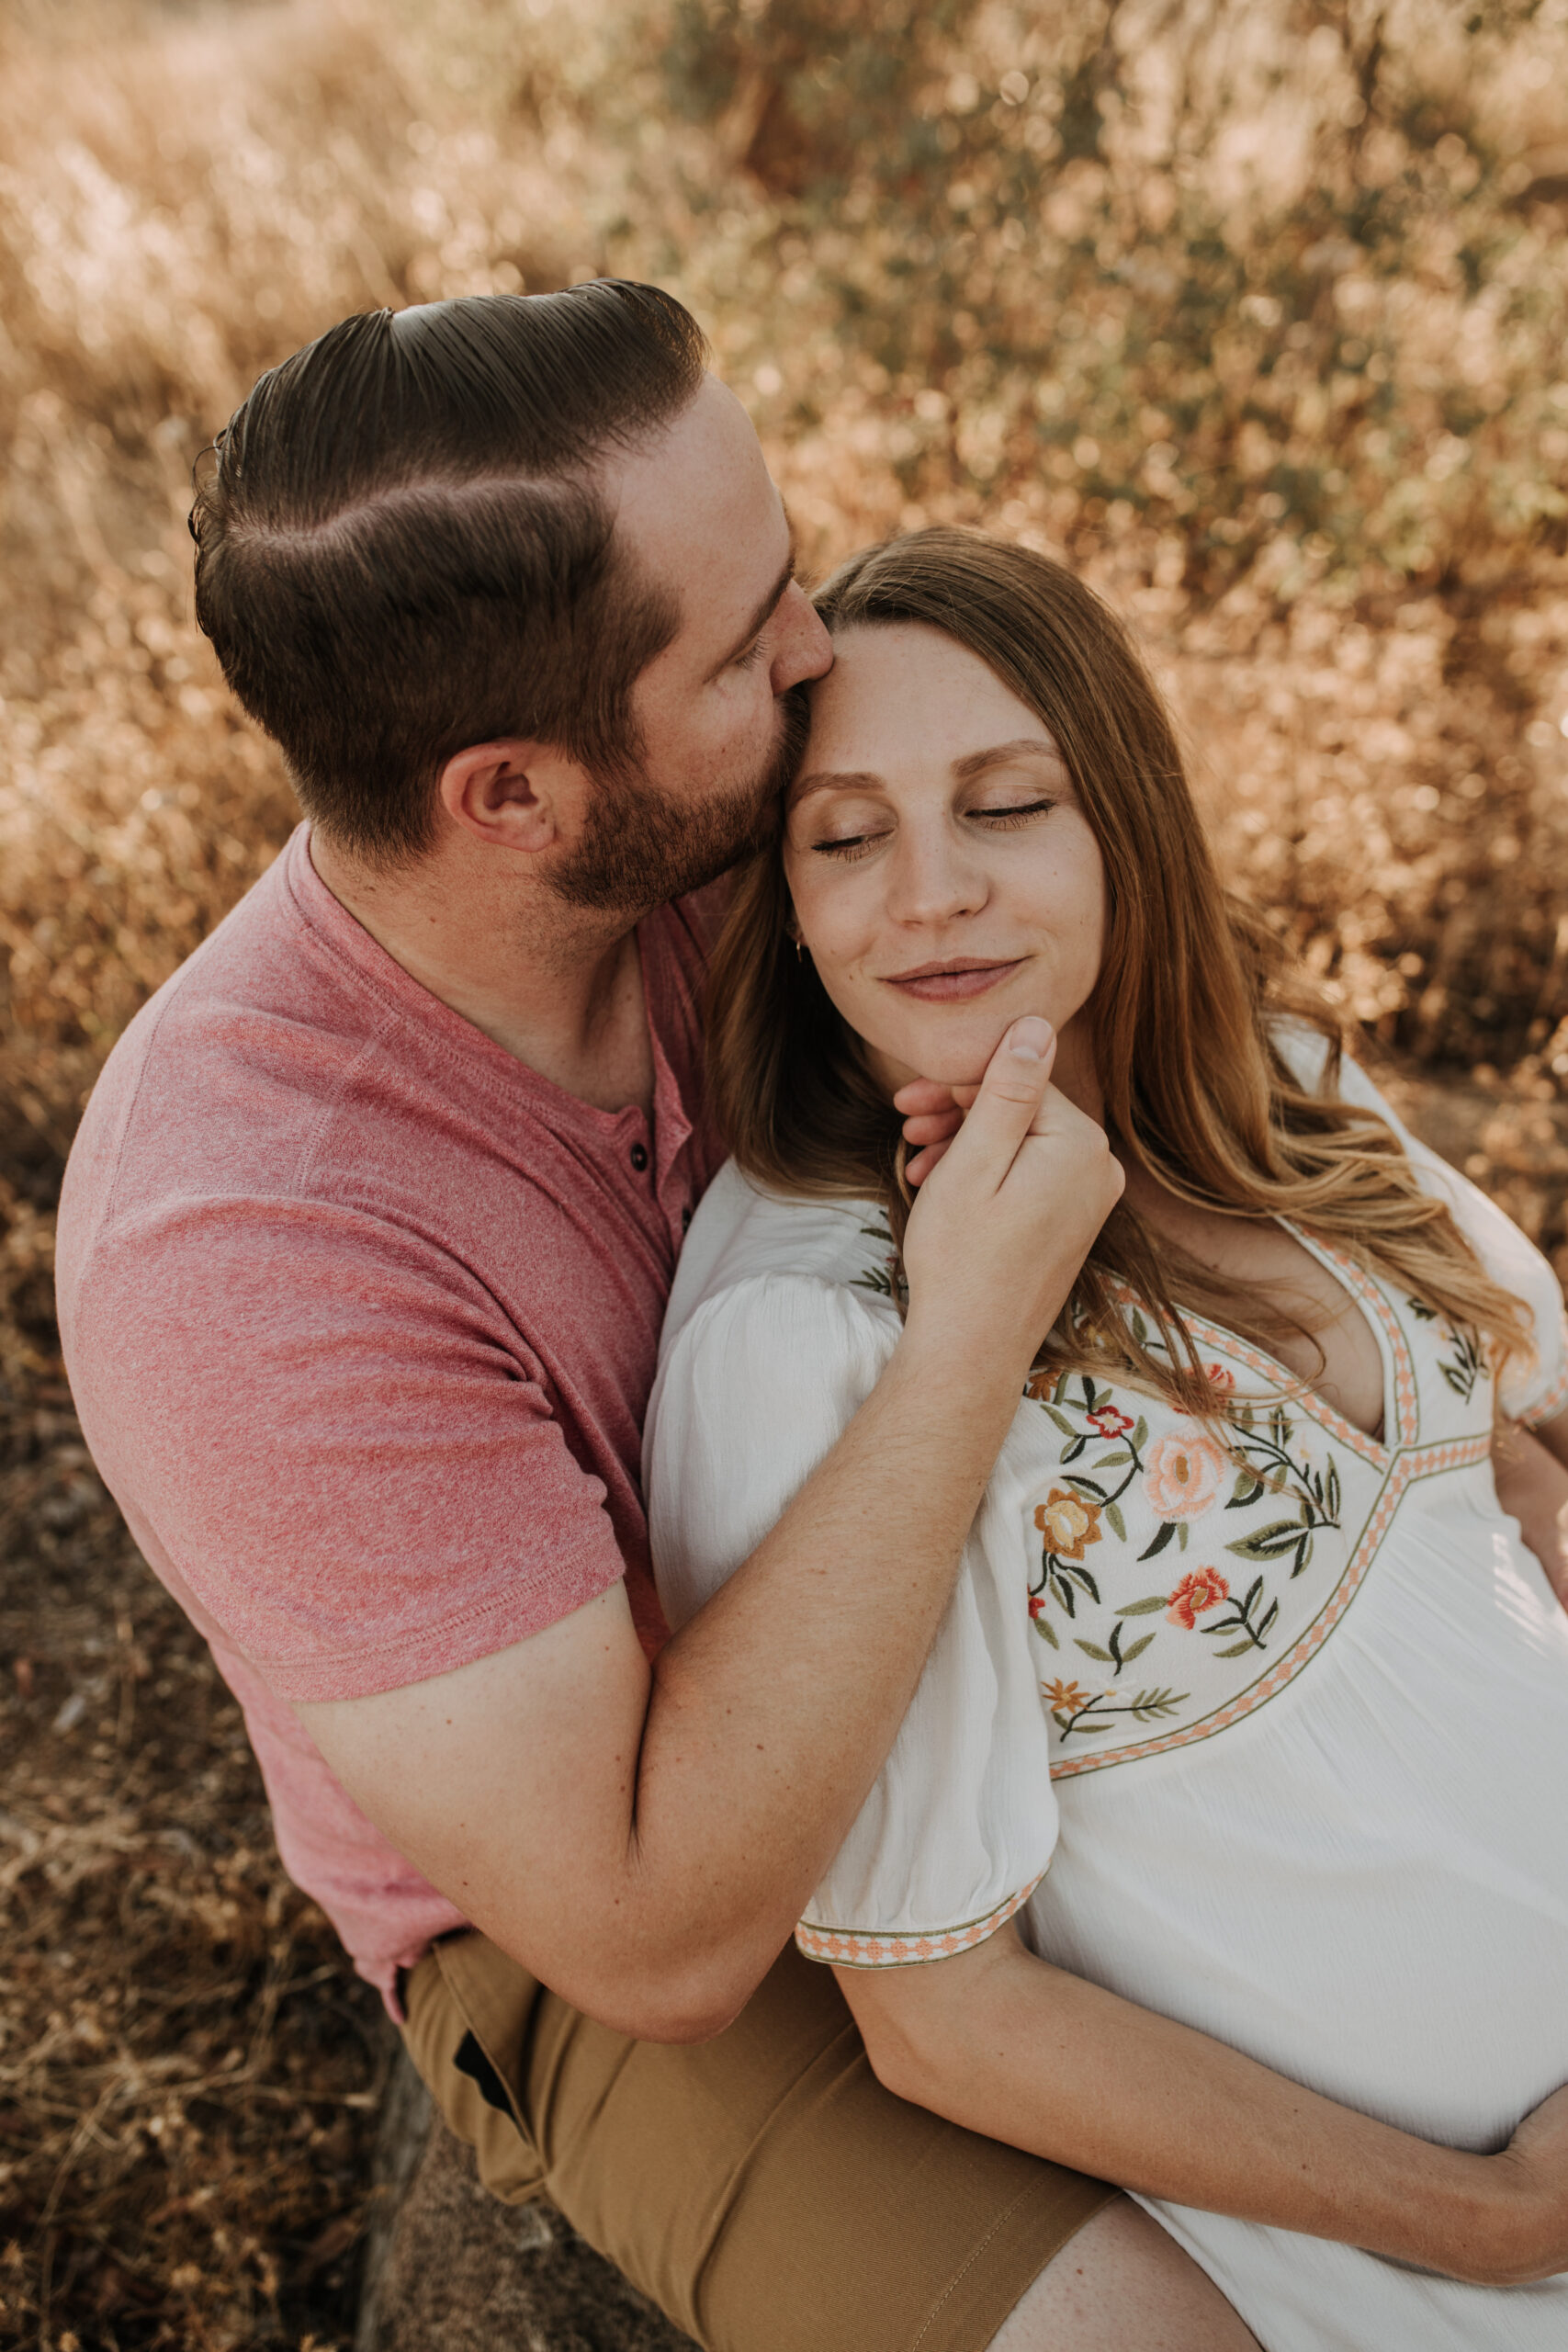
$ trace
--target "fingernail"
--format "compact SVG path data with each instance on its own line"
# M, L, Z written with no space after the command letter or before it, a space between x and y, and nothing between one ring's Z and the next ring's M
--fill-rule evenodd
M1037 1063L1043 1060L1052 1040L1052 1025L1041 1016L1025 1016L1014 1024L1010 1035L1010 1050L1013 1057L1022 1061Z

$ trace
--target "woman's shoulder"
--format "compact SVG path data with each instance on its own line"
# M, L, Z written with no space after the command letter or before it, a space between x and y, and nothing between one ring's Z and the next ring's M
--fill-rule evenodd
M798 1309L813 1294L848 1293L860 1307L893 1314L891 1290L892 1243L884 1215L875 1204L785 1195L762 1189L745 1177L731 1159L720 1169L695 1212L678 1265L665 1321L660 1354L666 1358L677 1339L701 1312L727 1295L746 1291L751 1310L761 1311L766 1299Z

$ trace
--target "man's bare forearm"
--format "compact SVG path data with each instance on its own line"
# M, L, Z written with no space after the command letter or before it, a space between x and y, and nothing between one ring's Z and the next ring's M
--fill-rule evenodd
M676 1878L695 1867L705 1884L693 1914L694 1937L742 1981L761 1971L787 1937L855 1816L894 1741L953 1589L958 1559L1021 1393L1012 1369L978 1357L967 1364L907 1333L873 1395L771 1534L659 1657L639 1761L634 1837L636 1871L663 1915ZM701 1862L690 1849L700 1822Z
M920 1193L905 1241L910 1314L881 1382L770 1535L669 1646L650 1678L619 1588L506 1650L409 1689L299 1710L351 1795L463 1914L584 2010L637 2035L684 2039L722 2027L763 1975L843 1838L891 1746L953 1588L963 1544L1012 1418L1033 1349L1058 1312L1122 1180L1102 1132L1047 1086L1049 1031L1025 1019L998 1048L964 1133Z
M974 2130L1153 2197L1357 2245L1459 2278L1494 2283L1542 2275L1553 2266L1537 2198L1531 2203L1505 2161L1434 2145L1306 2089L1216 2041L1035 1959L1007 1933L976 1953L921 1969L840 1973L879 2075L897 2092Z

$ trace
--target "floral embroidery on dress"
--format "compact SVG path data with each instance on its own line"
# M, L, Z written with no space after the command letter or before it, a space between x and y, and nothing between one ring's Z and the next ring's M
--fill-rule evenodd
M1165 1613L1168 1623L1194 1630L1198 1615L1217 1606L1229 1596L1228 1581L1214 1567L1203 1567L1182 1577L1169 1597Z
M1058 1681L1041 1686L1064 1739L1077 1734L1089 1735L1111 1729L1114 1716L1126 1716L1141 1724L1152 1724L1173 1714L1189 1694L1162 1689L1142 1690L1130 1698L1114 1685L1095 1692L1083 1691L1076 1682L1065 1683Z
M1410 1300L1410 1320L1401 1321L1397 1300L1347 1264L1340 1270L1388 1344L1392 1442L1371 1441L1255 1347L1204 1323L1201 1340L1230 1355L1201 1363L1216 1400L1212 1420L1112 1386L1086 1373L1036 1370L1024 1390L1052 1433L1028 1507L1030 1622L1053 1657L1040 1682L1058 1748L1054 1775L1096 1770L1208 1737L1283 1690L1315 1654L1352 1601L1402 1494L1411 1482L1483 1463L1490 1451L1489 1367L1471 1335ZM1148 1343L1148 1327L1130 1297L1123 1308Z
M1216 1442L1201 1433L1178 1430L1154 1442L1145 1460L1148 1501L1164 1521L1178 1522L1200 1517L1213 1502L1224 1476L1226 1459Z
M1438 1358L1439 1373L1454 1394L1468 1405L1479 1382L1490 1378L1491 1365L1477 1330L1445 1317L1441 1321L1446 1352ZM1424 1323L1438 1321L1438 1311L1426 1302L1411 1295L1405 1302L1414 1315Z
M898 1307L907 1303L907 1287L900 1276L898 1254L894 1246L890 1228L884 1215L872 1224L861 1226L859 1229L863 1236L883 1246L879 1261L864 1266L852 1279L852 1286L869 1290Z

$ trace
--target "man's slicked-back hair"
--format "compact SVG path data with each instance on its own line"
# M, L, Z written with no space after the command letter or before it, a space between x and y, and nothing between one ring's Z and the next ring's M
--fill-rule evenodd
M595 770L612 771L636 755L631 686L680 626L673 599L635 572L593 481L594 461L655 433L676 417L698 390L708 352L698 324L675 299L650 286L604 279L550 295L472 297L345 320L261 379L220 435L192 508L197 616L241 704L282 746L306 813L340 844L377 863L401 860L431 845L436 775L466 746L508 736L547 741Z

